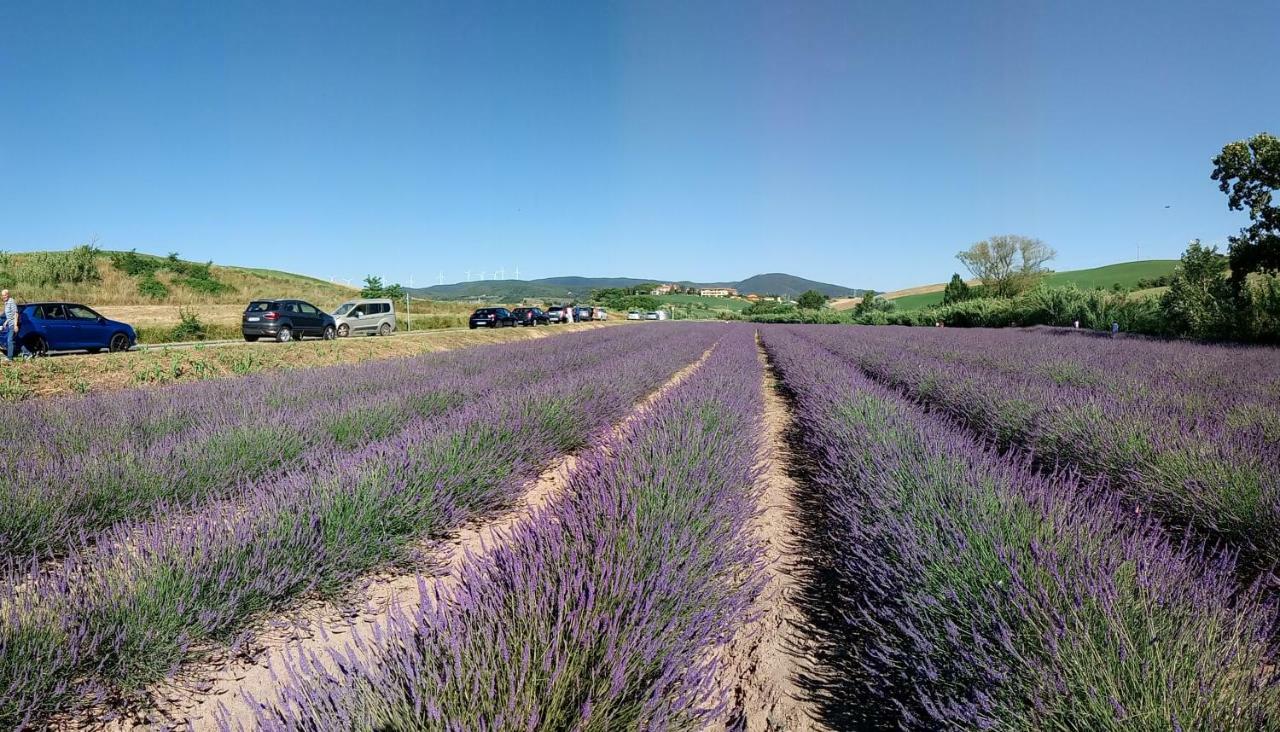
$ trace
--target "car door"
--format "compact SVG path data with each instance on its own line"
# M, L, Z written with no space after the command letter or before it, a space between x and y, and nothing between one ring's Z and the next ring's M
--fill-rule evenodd
M304 302L300 302L299 305L301 312L306 321L306 327L308 334L318 336L323 334L323 317L321 311L311 304Z
M369 317L369 307L368 303L359 302L349 312L347 316L347 322L349 331L352 335L364 333L368 329Z
M109 328L100 323L101 317L98 313L85 306L77 304L67 304L66 308L68 320L74 328L77 348L104 348L108 346L110 337Z
M43 307L44 332L47 345L52 350L61 350L77 348L80 341L75 322L68 319L65 304L48 304Z

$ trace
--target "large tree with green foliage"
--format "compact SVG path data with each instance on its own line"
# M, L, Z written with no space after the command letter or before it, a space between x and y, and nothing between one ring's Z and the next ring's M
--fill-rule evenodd
M801 294L797 299L797 304L800 309L811 310L818 310L825 306L827 300L827 296L816 290L810 289Z
M1168 291L1162 296L1161 305L1170 327L1174 332L1204 339L1226 339L1235 335L1236 311L1235 304L1227 277L1228 259L1217 252L1216 247L1204 247L1195 239L1182 256Z
M954 273L943 292L942 305L948 305L972 299L973 295L972 290L969 286L961 277L958 273Z
M1213 160L1212 179L1218 181L1220 190L1228 195L1229 208L1233 210L1248 210L1252 224L1230 240L1230 258L1231 280L1236 294L1240 293L1249 274L1262 270L1280 270L1280 208L1275 199L1275 192L1280 189L1280 139L1265 132L1248 139L1227 144Z
M997 235L974 244L968 249L957 254L957 258L981 281L987 294L998 297L1012 297L1036 285L1049 271L1044 265L1056 256L1056 252L1041 240L1019 235Z

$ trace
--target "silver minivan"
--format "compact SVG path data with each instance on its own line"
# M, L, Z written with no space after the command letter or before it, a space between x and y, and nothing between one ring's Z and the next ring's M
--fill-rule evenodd
M336 324L338 336L343 337L360 334L389 336L396 328L395 310L393 301L389 299L359 299L343 303L333 313Z

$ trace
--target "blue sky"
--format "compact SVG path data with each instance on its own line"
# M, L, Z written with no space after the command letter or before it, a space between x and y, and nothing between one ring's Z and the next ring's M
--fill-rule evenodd
M1220 242L1246 222L1209 180L1210 159L1224 143L1263 131L1280 132L1280 88L1273 62L1280 43L1280 3L803 2L469 3L22 3L0 1L0 250L62 249L96 235L103 246L355 279L371 272L418 286L500 268L527 278L572 274L728 281L771 270L881 291L944 279L959 267L955 251L994 233L1037 235L1059 250L1058 270L1145 257L1176 257L1191 237Z

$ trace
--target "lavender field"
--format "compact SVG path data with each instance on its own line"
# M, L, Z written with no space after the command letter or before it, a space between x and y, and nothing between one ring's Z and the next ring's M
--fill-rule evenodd
M3 478L0 520L0 728L321 730L934 729L1280 730L1276 561L1280 560L1280 351L1114 340L1041 332L655 322L421 357L32 403L23 420L0 421L0 440L26 445ZM275 630L307 621L317 629L289 641ZM780 507L792 529L763 519ZM371 610L369 597L380 592L392 601ZM305 615L318 602L331 615Z

